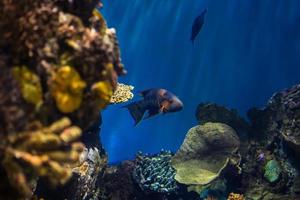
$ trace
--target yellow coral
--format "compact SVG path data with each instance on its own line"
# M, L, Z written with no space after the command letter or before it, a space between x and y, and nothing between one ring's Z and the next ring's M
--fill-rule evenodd
M127 102L128 100L132 99L134 95L133 94L131 91L135 88L134 87L130 85L126 85L121 83L118 83L117 88L110 100L110 103L116 104L119 103Z
M42 94L42 90L39 77L25 66L20 66L22 67L15 66L12 71L14 78L17 80L20 86L22 96L26 102L31 103L38 107L43 103Z
M4 151L4 159L2 160L2 164L6 171L11 185L18 189L23 195L29 197L31 194L31 190L28 183L32 176L46 177L53 185L64 184L71 177L72 171L69 166L74 166L78 163L80 155L85 147L80 142L74 142L81 136L81 130L77 127L71 126L71 122L68 118L64 118L47 127L38 129L34 131L28 131L16 134L10 134L5 142L5 146L0 146Z
M61 66L57 71L52 77L52 81L50 85L51 93L52 95L55 99L57 107L61 112L65 113L69 113L73 112L79 108L81 104L82 101L83 91L86 86L86 84L81 78L79 74L75 69L70 66Z
M98 101L98 105L100 109L104 108L107 104L108 105L113 94L113 91L111 83L108 81L102 81L95 83L92 87L92 91L96 96Z
M244 196L241 194L234 193L230 193L228 197L228 200L245 200Z

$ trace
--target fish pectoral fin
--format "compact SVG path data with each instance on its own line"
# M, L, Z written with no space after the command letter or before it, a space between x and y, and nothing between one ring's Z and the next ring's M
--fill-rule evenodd
M128 109L131 115L135 122L135 125L137 125L143 118L145 111L146 113L146 108L145 108L142 100L140 101L134 102L129 104L125 106L124 107Z
M158 114L159 114L160 110L149 110L146 117L143 119L147 119L152 117Z

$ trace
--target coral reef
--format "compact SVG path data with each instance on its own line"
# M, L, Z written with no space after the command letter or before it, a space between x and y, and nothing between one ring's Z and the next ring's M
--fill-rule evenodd
M245 194L243 195L250 199L274 199L278 198L279 199L285 196L289 199L293 199L295 195L293 191L294 179L296 176L296 169L292 165L286 154L281 147L277 145L273 147L265 146L252 142L248 148L248 153L245 155L243 155L242 166L242 174L240 186L240 191ZM264 155L264 159L260 160L258 159L258 155L262 154L262 151ZM272 194L272 198L268 196Z
M266 106L262 109L253 108L248 111L248 116L250 120L250 124L238 116L237 112L228 109L215 104L200 104L197 109L196 116L201 124L211 121L214 122L221 122L226 123L234 128L242 138L240 151L241 155L241 174L237 176L232 176L232 174L223 174L227 181L227 191L233 191L244 194L242 199L263 199L295 199L299 198L299 185L297 180L299 176L299 164L297 160L299 153L297 147L297 141L299 113L300 86L297 85L289 89L276 93L270 100ZM202 194L206 191L214 191L207 187L201 187ZM207 197L216 198L216 193L209 193Z
M2 103L4 111L17 108L20 113L31 114L24 119L3 117L6 125L18 125L18 121L22 121L26 124L37 118L39 113L46 117L45 121L53 121L67 114L73 121L80 122L80 127L85 128L89 126L91 121L97 117L96 107L102 108L109 103L111 96L117 85L117 75L126 74L120 61L119 52L114 30L107 28L100 13L96 11L91 13L93 23L84 24L80 18L64 11L60 6L62 1L49 1L43 0L35 1L29 0L25 2L15 1L1 1L0 30L0 48L6 50L1 57L6 57L2 66L1 81L6 79L6 87L1 89L16 88L15 93L6 98ZM38 113L29 113L25 108L32 109L30 104L39 104L40 108ZM94 3L81 1L82 6ZM103 26L94 28L96 21ZM88 111L90 117L85 116ZM19 131L22 131L24 127L20 127ZM16 79L16 82L7 79ZM21 101L18 105L15 101ZM27 81L31 79L32 83ZM2 132L10 132L6 130Z
M152 199L163 200L190 200L219 199L242 200L246 199L253 200L261 200L278 199L282 200L299 199L300 195L299 163L296 158L297 152L292 146L286 145L286 141L280 131L281 116L274 115L282 108L275 106L280 104L269 103L264 109L251 109L249 113L251 124L247 124L247 136L241 142L234 129L223 123L202 122L190 130L178 152L173 156L168 151L153 156L138 154L134 161L126 161L117 166L103 167L97 176L88 176L87 163L77 167L67 189L62 189L63 193L51 199L58 199L68 197L74 199L86 198L108 200L112 199L121 200L139 199L144 200ZM218 116L231 116L230 110L224 108L214 119L221 120ZM169 190L164 188L169 181L176 183L176 190ZM172 177L176 174L174 178L170 180L167 170L170 166L174 166ZM99 128L99 124L95 123L87 132L92 132ZM223 117L224 122L231 123L229 118ZM244 145L244 150L240 152L240 145ZM90 148L97 144L93 144L89 141ZM76 194L71 197L65 194ZM222 106L215 105L210 108ZM168 162L158 156L164 157ZM210 109L212 113L217 111ZM236 112L233 116L239 116ZM223 111L228 114L222 114Z
M209 184L217 178L226 167L226 166L230 164L238 166L239 164L240 158L237 152L240 144L239 139L234 130L227 125L220 123L212 123L208 122L203 125L197 126L190 129L183 143L180 148L174 156L171 163L176 170L176 174L175 178L178 182L189 185L196 185L203 186Z
M110 100L111 101L109 102L114 104L126 102L133 98L134 95L133 94L131 91L135 88L134 87L130 85L126 85L121 83L118 83L117 88Z
M297 157L299 157L299 153L297 147L297 136L299 132L297 120L299 120L299 112L300 86L297 85L289 89L276 93L269 101L265 108L261 109L252 108L247 112L251 122L251 140L247 146L248 150L243 155L243 171L241 183L245 197L252 199L295 199L299 198L299 193L297 193L297 180L299 168L299 164L297 164Z
M3 86L0 90L0 129L1 145L0 160L2 164L0 170L2 177L0 185L6 193L1 192L0 197L4 199L30 197L31 193L30 183L35 181L37 177L48 177L48 181L55 185L65 183L71 176L71 163L76 163L83 145L72 141L80 137L81 132L96 122L99 115L99 110L109 104L114 91L117 87L117 77L126 73L121 62L118 43L114 29L107 28L105 21L98 9L102 6L98 1L92 1L78 0L74 1L60 0L49 1L45 0L2 0L0 4L0 52L0 82ZM59 128L52 129L58 122Z
M137 163L133 172L133 177L143 191L148 192L167 193L175 192L178 188L177 184L174 178L175 176L175 172L174 168L170 164L172 155L171 152L166 151L162 151L158 155L150 156L144 155L141 153L138 154L136 159Z
M120 52L115 29L109 28L99 10L103 4L97 0L52 0L1 0L0 5L0 84L4 86L0 88L0 163L0 199L28 199L32 198L51 199L64 199L85 200L89 199L116 200L148 199L167 200L225 199L232 200L263 200L276 199L281 200L300 199L299 157L300 147L300 85L276 93L263 109L250 109L248 113L250 124L235 111L212 103L200 104L195 114L200 125L190 129L178 152L174 156L168 150L152 156L139 153L134 161L126 161L116 166L107 167L107 156L101 145L99 134L101 122L98 121L99 111L108 105L125 102L133 98L132 86L118 83L118 76L126 74L120 58Z

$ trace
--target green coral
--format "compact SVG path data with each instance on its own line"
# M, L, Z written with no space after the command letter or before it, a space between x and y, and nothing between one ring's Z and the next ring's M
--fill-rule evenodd
M273 183L280 179L281 171L282 171L279 163L275 160L272 160L268 161L264 168L264 176L268 182Z
M176 174L175 179L179 182L187 185L191 185L195 188L202 188L202 186L209 184L217 178L226 166L230 163L239 164L240 157L235 157L234 152L236 152L240 144L239 139L234 130L226 124L218 123L206 123L206 124L194 127L190 129L182 145L179 150L172 159L171 165L176 169Z

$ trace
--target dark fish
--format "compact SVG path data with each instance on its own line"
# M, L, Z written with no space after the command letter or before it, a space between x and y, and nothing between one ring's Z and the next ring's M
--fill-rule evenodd
M170 92L164 89L151 89L140 92L144 99L129 104L123 107L129 108L128 109L131 115L135 121L135 125L137 125L143 118L146 111L147 111L147 116L144 118L146 119L156 115L160 113L167 113L179 111L183 108L183 103L179 100L180 99Z
M204 23L205 15L207 13L207 9L204 9L201 14L197 17L196 18L193 23L191 36L191 40L193 43L195 39L201 30Z

